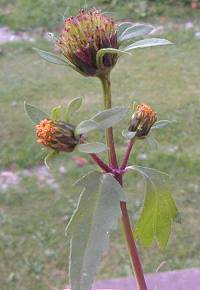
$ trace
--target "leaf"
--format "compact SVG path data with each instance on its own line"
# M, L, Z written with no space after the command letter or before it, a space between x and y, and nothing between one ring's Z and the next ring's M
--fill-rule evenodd
M159 143L155 138L151 132L152 131L150 131L147 137L146 138L146 139L152 150L158 150L159 148Z
M171 44L173 43L165 39L156 38L152 38L150 39L146 39L138 41L124 48L124 51L130 51L134 49L141 48L156 46L158 46Z
M61 106L58 106L54 107L51 111L52 119L56 121L60 120L61 118L61 110L62 110Z
M61 65L74 66L70 64L65 60L50 52L44 51L37 48L33 48L33 50L34 50L38 53L40 57L49 62L54 64Z
M82 121L76 128L75 131L75 135L78 135L87 133L96 129L98 129L98 124L93 120L84 120L86 121Z
M49 161L58 156L59 152L55 150L54 150L49 153L47 155L44 160L45 165L49 171L51 169L49 165Z
M123 196L123 191L121 187L111 174L104 174L97 172L92 172L78 182L79 186L84 187L79 200L77 208L68 225L66 231L67 237L70 238L70 264L69 268L71 289L76 290L90 290L96 274L98 265L99 265L102 253L107 249L110 231L117 228L118 220L120 216L120 202Z
M122 136L126 139L130 140L134 138L136 134L136 132L132 132L127 130L128 129L124 129L122 132Z
M173 121L167 120L162 120L158 121L153 125L151 129L157 129L165 127L172 123L173 123Z
M98 153L108 150L107 146L103 143L95 142L94 143L90 143L80 144L77 146L79 151L85 153Z
M175 219L178 213L177 208L173 199L170 193L164 184L164 179L165 174L159 171L150 168L138 166L130 166L126 169L131 169L137 171L145 177L146 183L146 194L142 211L140 216L136 224L134 233L137 238L146 246L151 246L155 238L160 247L164 249L167 245L171 231L172 223Z
M117 30L118 40L119 38L124 31L128 28L134 25L133 24L132 22L123 22L119 24L118 25Z
M154 29L154 27L150 25L144 24L137 24L135 25L131 25L133 26L129 27L123 32L119 38L118 37L119 42L128 41L137 37L143 36L148 34L152 32Z
M97 66L100 67L103 65L103 58L105 55L106 54L116 54L120 56L125 54L126 55L131 55L131 54L123 50L116 49L112 48L104 48L102 49L101 49L97 52L96 57Z
M82 97L76 97L78 98L73 98L75 99L71 100L67 108L65 118L67 122L71 116L78 111L82 104Z
M42 120L50 118L49 117L46 113L42 111L38 108L25 102L24 103L24 109L28 117L29 117L33 124L39 124Z
M129 109L120 107L116 107L114 108L113 108L106 110L103 111L94 116L92 119L93 120L97 123L99 128L103 130L107 128L111 127L121 121L126 115Z

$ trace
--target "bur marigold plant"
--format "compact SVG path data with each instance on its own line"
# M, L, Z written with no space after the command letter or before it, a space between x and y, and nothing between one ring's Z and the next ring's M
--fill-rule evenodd
M25 103L26 112L35 125L36 141L50 150L45 160L47 166L50 159L55 158L60 154L66 154L76 151L88 154L97 165L96 169L77 181L76 185L82 188L77 207L66 229L66 237L70 242L69 269L70 285L72 290L91 290L102 254L107 248L110 231L116 229L120 218L123 225L134 274L137 282L138 290L147 290L142 266L136 244L137 239L143 246L151 246L154 241L162 248L166 247L170 235L172 222L176 219L178 212L174 201L165 183L166 174L151 168L141 166L136 164L129 166L129 159L135 143L139 140L148 140L154 130L164 127L171 122L164 120L157 120L157 113L148 104L142 103L133 108L123 106L113 107L111 97L111 83L110 74L118 59L123 56L134 57L134 49L171 44L168 40L157 38L150 38L146 37L154 30L153 26L145 24L135 24L131 22L116 23L112 18L106 16L96 9L91 9L87 11L81 10L78 15L65 19L62 32L56 39L56 46L60 48L61 56L41 50L35 49L42 58L52 63L68 67L87 77L97 77L102 84L103 96L103 110L76 124L72 121L73 117L82 105L82 98L78 96L70 102L66 109L60 106L54 107L49 115L35 106ZM129 171L140 174L146 182L146 190L144 202L138 219L133 221L134 227L130 220L127 208L127 200L123 185L124 176ZM130 121L124 121L124 128L121 134L127 146L122 160L118 159L113 128L126 117ZM91 131L105 131L106 144L92 139ZM101 159L99 153L107 150L108 160Z

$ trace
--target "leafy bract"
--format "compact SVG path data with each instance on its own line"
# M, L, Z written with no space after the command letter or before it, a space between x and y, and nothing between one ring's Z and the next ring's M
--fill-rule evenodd
M177 208L171 194L167 188L164 183L164 178L166 174L151 168L143 167L134 165L136 166L129 166L127 169L135 170L144 176L146 181L146 194L142 211L140 216L136 224L134 232L135 236L146 246L151 246L155 238L160 248L165 248L167 245L171 231L172 223L175 220L178 213Z
M71 289L74 290L90 290L92 286L102 254L107 248L108 244L109 232L117 227L118 221L120 214L120 201L124 199L123 191L120 185L111 174L105 174L97 172L92 172L76 183L83 188L77 207L66 229L67 238L70 238L70 264L69 269Z
M72 99L68 105L65 116L65 121L69 121L70 117L77 112L80 108L82 104L82 99L83 101L82 97L78 97L73 99Z
M159 129L167 126L173 122L174 121L166 120L160 120L156 122L155 123L152 127L151 129Z
M29 117L33 124L39 124L42 120L50 118L48 117L50 116L35 106L29 104L25 102L24 103L24 108L27 115Z
M97 52L96 59L98 67L101 67L103 64L103 57L107 54L115 54L119 56L124 55L131 55L131 54L123 50L112 48L105 48L101 49Z
M121 22L122 23L119 23L117 28L117 32L118 40L119 38L124 31L128 28L134 25L132 22Z
M126 41L130 41L132 39L146 35L150 33L154 30L154 27L150 25L144 24L137 24L129 27L120 35L118 39L120 43Z
M61 118L62 109L61 106L57 106L53 108L52 107L51 113L52 119L56 121L60 120Z
M121 121L126 115L128 111L128 109L127 108L119 107L113 107L115 108L108 109L101 112L94 116L92 119L93 120L98 124L99 129L101 129L103 130L107 128L111 127Z
M61 65L71 66L70 64L63 59L54 54L53 53L38 49L39 48L33 48L39 55L40 57L49 62L54 64Z
M79 144L77 147L80 152L87 153L98 153L108 150L107 146L103 143L97 142L93 142L95 143L89 143Z
M168 45L173 43L165 39L156 38L152 38L150 39L146 39L137 41L129 45L122 50L127 51L131 51L138 48L142 48L155 46Z
M51 168L50 169L51 166L49 164L50 160L52 160L53 159L59 155L59 152L55 150L53 150L47 154L44 160L45 166L48 167L46 168L50 170Z
M136 134L136 132L132 132L127 130L128 129L124 129L122 132L122 136L126 139L130 140L134 138Z
M76 128L75 130L75 134L78 135L88 133L91 131L94 131L92 130L98 129L98 125L95 121L90 119L91 120L85 120L80 123L79 124Z

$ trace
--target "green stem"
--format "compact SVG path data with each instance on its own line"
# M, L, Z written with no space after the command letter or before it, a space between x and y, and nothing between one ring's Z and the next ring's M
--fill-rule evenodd
M109 149L108 154L109 162L110 166L114 168L118 168L118 163L115 148L113 132L113 128L110 128L106 129L106 135L107 145ZM102 84L104 99L104 108L106 109L110 109L112 105L111 100L111 88L110 75L108 74L109 75L104 75L100 77L101 82Z

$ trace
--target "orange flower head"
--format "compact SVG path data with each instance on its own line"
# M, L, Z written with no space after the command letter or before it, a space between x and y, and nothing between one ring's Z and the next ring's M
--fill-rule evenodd
M136 137L140 137L141 138L147 136L151 128L156 121L157 119L156 113L151 107L146 104L143 103L138 105L133 115L129 126L128 131L135 132L136 132Z
M80 143L81 136L76 137L74 134L75 127L73 125L65 123L61 121L54 121L50 119L43 119L37 126L36 124L36 128L37 142L58 151L72 152L75 149L76 145Z
M109 54L104 55L102 62L101 67L99 67L96 60L96 56L98 51L103 48L118 48L117 37L117 24L110 18L106 16L99 11L95 9L90 9L89 11L81 10L77 16L67 18L65 21L65 25L63 30L57 42L58 47L60 48L63 54L80 72L86 76L97 76L105 72L110 71L116 63L117 59L117 55Z
M57 128L55 126L53 121L48 119L44 119L37 125L36 126L36 133L38 140L37 138L37 142L46 146L48 146L50 145L53 140L54 142L55 136L55 132L56 134Z

